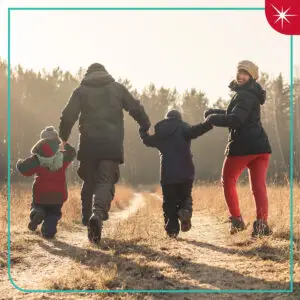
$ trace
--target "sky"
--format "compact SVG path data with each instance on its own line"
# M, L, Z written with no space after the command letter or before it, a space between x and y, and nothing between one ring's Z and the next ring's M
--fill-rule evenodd
M181 92L188 88L196 88L205 92L212 103L220 97L228 98L228 82L234 78L238 61L244 59L252 60L259 66L261 71L267 72L276 77L281 71L287 81L289 77L289 38L274 31L267 22L263 11L238 12L228 11L142 11L12 11L11 16L11 62L13 66L20 64L26 68L37 70L45 69L50 70L58 66L62 69L74 73L81 67L85 67L94 62L99 62L105 65L108 71L116 78L128 78L140 92L149 82L159 86L174 88ZM233 6L264 7L264 0L240 0L156 1L126 1L126 6ZM28 1L0 0L0 38L0 57L7 58L7 6L36 6L38 1ZM107 1L79 1L73 0L71 6L124 6L124 1L119 0ZM70 6L67 1L40 1L38 6ZM300 50L300 36L295 38L295 65L300 65Z

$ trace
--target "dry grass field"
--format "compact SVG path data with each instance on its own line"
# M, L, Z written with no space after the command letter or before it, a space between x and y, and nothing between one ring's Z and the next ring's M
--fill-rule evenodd
M164 235L161 206L160 189L157 194L143 193L135 194L133 189L118 185L109 221L104 224L103 239L100 246L92 246L87 239L86 228L80 224L80 187L71 187L69 194L69 200L65 203L56 240L44 240L38 232L32 233L27 230L27 226L31 196L30 191L13 187L11 209L11 275L16 285L24 289L54 289L67 290L71 289L86 290L103 289L107 290L136 289L181 289L185 290L198 289L289 289L289 187L269 186L270 212L270 224L275 231L272 237L256 240L250 238L251 228L255 215L254 203L248 186L239 186L242 212L246 222L250 224L248 230L235 236L229 236L226 208L220 185L206 185L201 184L195 186L193 195L194 201L193 229L189 232L180 234L178 240L171 240ZM87 294L35 294L19 292L10 285L6 273L6 235L7 225L5 190L1 192L0 229L0 287L2 291L0 299L51 299L136 299L300 299L300 269L299 265L300 253L300 188L296 186L294 192L294 211L295 291L294 295L282 294L172 294Z

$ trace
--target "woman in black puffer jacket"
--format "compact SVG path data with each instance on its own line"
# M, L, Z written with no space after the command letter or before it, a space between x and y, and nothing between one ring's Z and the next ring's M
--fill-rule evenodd
M239 203L236 186L239 177L244 169L248 167L252 191L256 202L257 218L253 225L252 237L266 235L270 235L272 232L267 223L268 213L268 202L266 186L266 179L271 151L271 147L267 135L262 126L261 119L261 107L264 103L266 98L266 93L256 81L259 75L258 68L252 61L245 60L238 63L237 79L229 84L230 89L235 93L226 111L211 109L205 112L206 121L213 126L225 127L229 128L229 138L225 153L227 157L224 162L222 173L222 181L225 197L230 214L231 227L229 231L233 234L246 228L246 227L240 212Z

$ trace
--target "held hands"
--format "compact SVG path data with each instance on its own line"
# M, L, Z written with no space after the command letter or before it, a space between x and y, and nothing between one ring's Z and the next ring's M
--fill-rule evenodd
M204 124L209 124L211 127L212 129L214 126L211 121L211 116L213 115L208 115L206 119L204 120Z
M69 142L65 141L62 141L60 145L61 147L61 151L64 151L65 149L65 145Z
M142 139L146 137L147 136L149 136L149 129L145 130L144 128L140 128L139 130L139 134Z
M204 112L204 119L205 117L204 123L209 124L213 129L214 125L214 117L216 113L216 110L214 109L209 109Z
M204 113L204 117L206 120L208 116L214 113L214 110L213 109L209 109L205 111Z

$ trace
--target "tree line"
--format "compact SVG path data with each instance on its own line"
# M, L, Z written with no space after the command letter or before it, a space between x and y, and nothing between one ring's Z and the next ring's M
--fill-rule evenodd
M31 70L26 70L19 65L11 69L11 131L11 177L13 181L25 180L15 172L15 164L18 158L28 156L32 145L38 140L40 132L46 125L54 125L57 129L61 112L69 98L73 89L78 85L85 71L82 67L75 75L57 68L49 72L45 70L38 72ZM290 86L280 73L276 78L272 78L266 73L262 73L259 82L267 91L267 101L262 107L262 121L271 143L273 151L268 177L269 182L286 183L289 175L290 157ZM133 87L128 79L119 79L142 103L150 117L153 125L162 119L169 108L173 107L182 109L184 120L193 125L203 121L203 112L211 106L218 108L226 108L230 98L230 92L227 99L218 99L211 105L204 91L205 87L187 89L184 93L165 87L158 87L153 84L148 84L140 93ZM123 181L133 185L158 183L159 178L159 156L157 151L147 148L142 144L138 134L138 125L125 113L125 163L121 168L121 177ZM228 133L228 129L214 128L212 131L194 141L192 147L196 171L196 179L202 181L219 181ZM7 63L0 59L0 167L0 182L5 181L7 174L7 111L8 100L7 95ZM295 78L293 107L294 111L294 178L300 180L300 79ZM77 180L76 171L79 162L75 162L68 174L70 180ZM75 146L78 142L78 131L75 124L70 140Z

